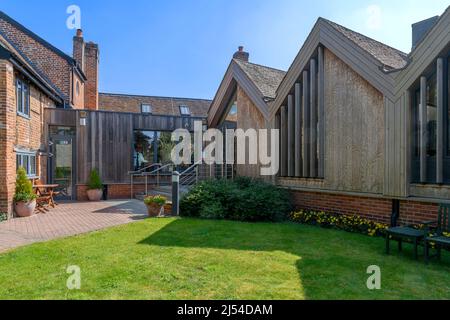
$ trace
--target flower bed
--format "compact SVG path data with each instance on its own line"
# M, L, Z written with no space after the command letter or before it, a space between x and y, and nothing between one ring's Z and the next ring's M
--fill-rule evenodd
M329 228L364 234L374 237L375 236L385 236L385 232L388 228L388 225L372 221L358 216L354 216L331 213L301 210L301 211L291 213L290 217L291 221L304 224L320 226L320 227Z

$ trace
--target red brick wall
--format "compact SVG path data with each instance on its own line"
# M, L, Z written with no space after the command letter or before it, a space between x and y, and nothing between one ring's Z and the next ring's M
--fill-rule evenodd
M307 192L299 191L291 191L294 203L295 209L303 209L330 212L352 215L356 215L364 217L374 221L390 224L390 220L392 212L392 200L386 199L354 196L324 193ZM436 220L438 212L438 204L409 201L400 201L400 224L417 224L423 222Z
M98 45L91 42L85 44L84 60L84 64L85 72L87 79L85 86L84 96L85 104L85 109L98 110L98 86L99 52Z
M112 184L108 186L108 199L114 200L117 199L130 199L131 195L131 184ZM77 185L77 201L86 201L88 200L86 192L88 187L85 185ZM145 185L141 184L137 184L133 186L133 193L141 193L145 191Z
M6 61L0 60L0 153L3 157L0 157L0 212L7 212L11 217L13 213L12 206L12 200L15 192L16 164L16 149L21 149L25 151L45 151L46 147L45 142L43 111L45 107L53 107L54 103L36 87L30 84L30 119L17 115L16 96L16 81L17 77L21 77L20 73L15 73L11 64ZM37 153L37 175L43 183L46 179L47 156Z
M12 214L12 200L15 188L15 175L11 175L11 171L15 172L15 153L13 152L15 139L15 120L16 116L15 99L14 74L13 67L9 62L0 59L0 156L0 212L7 213L10 217Z

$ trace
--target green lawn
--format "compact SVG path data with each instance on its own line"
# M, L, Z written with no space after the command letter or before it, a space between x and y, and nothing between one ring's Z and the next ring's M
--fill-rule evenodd
M220 221L208 221L185 219L153 219L86 235L24 247L0 256L0 299L417 299L450 299L450 260L448 252L441 263L435 262L428 266L413 260L409 245L404 254L385 256L383 239L293 224L254 224ZM66 269L70 264L82 267L82 290L69 291L66 287ZM382 271L382 289L378 291L369 291L366 286L367 277L366 270L369 265L379 265Z

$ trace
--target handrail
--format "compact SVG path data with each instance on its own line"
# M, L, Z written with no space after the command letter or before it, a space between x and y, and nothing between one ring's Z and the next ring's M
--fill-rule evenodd
M201 164L202 164L203 160L201 160L195 163L190 167L181 173L180 176L182 176L194 168Z
M162 164L160 163L155 163L151 165L143 168L139 170L135 171L129 171L128 174L130 175L134 175L144 172L146 170L156 166L162 166Z

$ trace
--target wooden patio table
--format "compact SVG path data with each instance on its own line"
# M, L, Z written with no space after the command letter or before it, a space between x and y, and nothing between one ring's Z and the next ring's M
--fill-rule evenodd
M46 199L47 204L53 208L57 205L57 204L54 199L55 194L54 189L59 187L59 185L57 184L43 184L41 185L34 185L33 188L34 189L37 196L39 197L48 199L47 201Z

